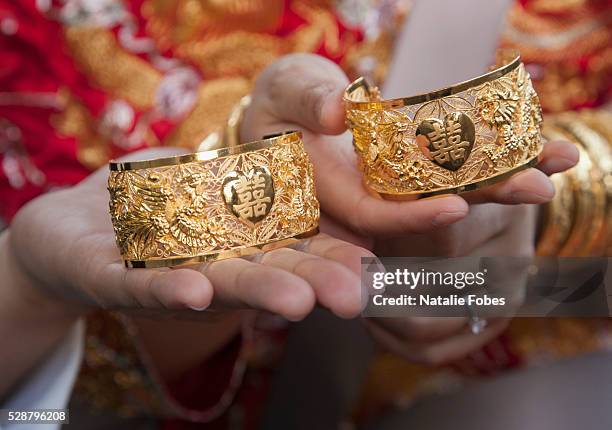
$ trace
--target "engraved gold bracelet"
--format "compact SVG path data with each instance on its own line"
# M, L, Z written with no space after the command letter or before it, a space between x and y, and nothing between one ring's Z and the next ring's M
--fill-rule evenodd
M378 88L370 87L362 77L349 85L344 95L348 128L353 132L353 140L366 186L386 198L399 199L413 195L422 196L470 191L505 178L520 170L536 164L543 145L540 129L542 118L539 100L518 54L513 51L500 51L498 68L477 78L446 88L426 94L405 98L382 100Z
M318 232L319 206L315 193L312 165L304 149L300 132L291 132L270 138L233 147L161 159L132 162L111 162L108 186L110 194L110 213L122 257L127 267L161 267L238 257L289 245Z

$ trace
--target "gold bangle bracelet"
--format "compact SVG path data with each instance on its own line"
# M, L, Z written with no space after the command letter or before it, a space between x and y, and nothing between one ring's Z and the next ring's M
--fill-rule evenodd
M592 201L588 202L593 212L593 216L589 223L589 235L582 237L583 247L583 255L602 255L605 251L608 240L609 229L612 212L612 185L611 181L612 173L612 151L605 137L595 130L584 121L582 112L574 114L564 114L557 116L555 124L571 138L575 139L586 151L588 160L591 165L588 170L591 181L588 191L582 191L592 195Z
M591 129L598 133L606 145L607 149L605 153L599 152L602 156L598 161L604 175L603 182L606 189L607 201L607 215L606 219L607 237L606 249L604 251L604 255L608 256L612 256L612 112L601 109L596 110L584 110L579 113L581 121L588 125Z
M405 98L382 100L378 88L370 87L362 77L348 86L344 96L348 126L353 134L353 140L366 186L386 198L399 199L414 195L423 196L470 191L503 179L516 172L535 164L543 146L540 128L542 117L538 98L518 54L513 51L500 51L498 68L484 75L457 85L426 94Z
M541 256L557 256L560 250L566 242L574 223L575 206L576 204L574 194L571 189L571 179L568 173L554 175L550 178L554 185L556 191L553 200L542 207L543 213L543 219L536 246L536 255ZM545 135L550 136L545 130Z
M599 255L598 246L600 236L604 225L605 209L605 196L603 187L600 181L601 175L597 168L593 163L587 151L579 147L581 160L572 173L573 182L572 182L576 203L574 225L566 242L559 252L559 256L568 256L575 257L580 256Z
M545 135L551 138L569 140L575 142L580 154L579 163L573 168L561 174L567 182L567 186L563 189L558 189L555 199L570 199L569 193L574 204L570 207L556 206L551 204L547 205L547 211L554 211L560 209L564 211L571 210L572 226L565 239L554 255L574 257L596 255L601 255L604 247L606 223L606 202L605 189L602 182L602 172L584 142L560 124L558 117L550 117L545 128ZM553 218L569 215L558 212ZM547 227L554 230L559 226ZM539 250L545 244L538 244Z
M536 245L536 254L540 256L557 256L565 244L574 226L574 220L576 213L576 204L577 197L574 192L574 184L576 181L572 169L558 174L552 175L551 179L555 187L555 195L550 203L542 206L543 216L542 223ZM552 120L544 121L542 133L547 140L566 140L569 138L555 127Z
M233 147L161 159L132 162L111 162L108 186L110 194L110 212L119 249L127 267L164 267L238 257L282 247L318 233L319 205L315 193L312 165L304 149L300 132L290 132L281 135Z

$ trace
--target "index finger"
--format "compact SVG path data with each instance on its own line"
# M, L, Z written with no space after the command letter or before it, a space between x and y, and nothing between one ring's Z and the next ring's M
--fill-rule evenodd
M317 183L317 188L326 190L318 196L322 206L328 214L339 221L347 224L354 230L362 234L382 236L388 235L429 232L433 229L451 224L465 217L469 210L467 202L461 196L447 195L411 201L399 201L385 200L367 190L362 182L362 174L357 167L357 162L348 137L343 135L335 137L321 137L317 139L310 139L307 148L315 166L315 176ZM323 146L332 146L334 150L324 150Z
M401 202L384 200L366 190L362 183L362 174L359 170L349 134L330 136L345 131L345 118L342 94L348 81L341 69L330 61L314 55L299 54L285 57L266 69L257 81L251 107L247 109L241 129L242 141L258 138L263 135L289 129L303 129L306 147L315 167L315 175L319 199L326 213L352 230L361 234L381 236L408 233L423 233L440 226L445 226L465 217L468 211L467 203L459 196L447 196L424 200Z

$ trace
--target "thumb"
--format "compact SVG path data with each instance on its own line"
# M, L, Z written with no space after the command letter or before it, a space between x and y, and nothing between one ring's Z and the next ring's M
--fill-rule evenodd
M257 79L253 93L253 102L245 114L243 126L243 136L258 138L260 136L250 136L249 130L255 130L262 124L278 126L285 124L291 124L317 134L339 134L346 130L344 108L342 98L344 90L348 83L346 75L336 64L320 56L309 54L292 54L284 57L267 67ZM277 132L281 130L265 130ZM261 130L256 131L260 135Z

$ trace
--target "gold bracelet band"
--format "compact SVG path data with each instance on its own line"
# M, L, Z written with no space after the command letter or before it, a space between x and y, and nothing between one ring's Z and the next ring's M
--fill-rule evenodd
M597 110L584 110L579 112L579 119L599 136L593 136L592 140L601 142L593 146L596 148L593 155L600 167L600 169L603 174L603 184L605 188L607 203L606 212L606 237L607 244L603 254L607 256L612 256L612 112L601 109Z
M567 113L548 118L544 128L544 135L550 138L568 140L575 142L580 153L579 163L574 168L552 177L557 187L557 192L552 202L545 206L544 220L537 246L537 254L542 255L575 256L594 256L605 255L612 242L611 232L612 218L612 148L606 138L585 120L594 114L586 111L578 113Z
M574 226L574 220L576 213L576 196L574 192L574 186L576 179L573 173L570 171L559 174L552 175L551 178L555 188L555 195L552 201L542 207L543 216L536 247L536 254L540 256L557 256L567 240ZM543 134L547 140L567 140L567 137L551 125L545 123L543 129Z
M354 143L366 185L386 198L400 198L413 195L423 196L470 191L505 178L518 171L535 164L543 143L540 131L542 118L539 101L519 56L513 51L501 51L500 56L500 67L484 75L457 85L422 95L383 101L377 88L370 87L362 77L351 84L344 94L347 124L354 137Z
M304 149L300 132L290 132L285 134L233 147L174 157L134 162L111 162L108 186L110 194L110 212L121 254L127 267L161 267L238 257L285 246L318 233L319 205L315 193L312 165Z
M586 224L587 234L583 235L578 234L570 236L569 243L575 237L576 242L581 244L577 252L573 252L567 255L601 255L605 248L607 240L607 224L606 219L609 215L610 198L612 189L606 190L605 174L602 167L606 165L609 170L611 162L610 152L607 143L599 134L590 128L578 118L571 119L561 116L557 123L560 128L567 132L569 136L575 138L584 149L585 154L581 154L581 161L588 159L584 169L588 171L585 175L589 181L580 189L579 206L590 206L591 217ZM610 176L610 169L606 174Z

